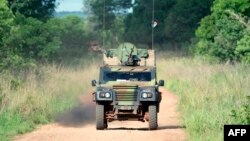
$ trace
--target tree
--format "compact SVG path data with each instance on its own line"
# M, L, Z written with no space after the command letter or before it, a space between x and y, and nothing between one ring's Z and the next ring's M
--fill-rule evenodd
M116 19L116 16L127 13L129 8L131 8L132 4L132 0L125 0L127 1L121 0L85 0L85 7L90 7L88 8L94 16L94 21L97 22L97 28L102 28L104 25L105 24L105 28L107 29L111 29ZM105 20L105 23L104 22Z
M250 64L250 31L249 31L237 42L236 53L238 55L239 55L241 61L246 63Z
M64 60L68 57L71 59L73 58L71 57L79 57L87 50L86 46L88 45L88 39L89 41L91 37L92 39L92 32L88 30L93 30L89 27L87 27L87 25L84 21L84 20L76 16L71 15L63 18L54 18L49 21L55 24L59 27L60 34L59 37L61 41L61 47L56 54L55 59L59 61Z
M0 60L2 60L6 55L6 47L4 47L4 41L7 36L8 38L8 35L12 25L13 25L13 19L14 17L11 11L8 7L7 5L7 1L5 0L0 0Z
M196 54L203 55L222 61L233 61L240 60L245 57L242 57L250 53L245 53L242 49L247 47L248 42L246 42L248 38L245 34L249 32L244 24L242 24L242 20L238 19L232 15L239 15L245 17L249 17L250 5L250 0L215 0L214 4L212 8L212 14L206 17L202 20L200 25L196 32L196 37L198 38L198 42L196 45ZM236 13L238 14L231 14Z
M15 15L18 13L19 13L25 16L26 17L31 17L42 20L45 20L51 17L52 17L53 14L55 9L56 4L56 0L8 0L8 4L11 10L12 10Z
M176 3L167 16L164 22L166 26L165 27L165 35L167 39L171 42L176 43L181 42L185 42L190 40L190 38L194 37L195 33L195 31L199 25L200 20L205 16L209 15L210 13L210 8L214 0L177 0Z
M124 36L125 40L130 41L136 43L146 44L151 45L151 41L152 23L152 19L153 5L152 0L136 0L133 7L133 12L128 15L125 20L125 32ZM158 23L158 25L155 29L155 41L158 43L162 43L165 41L164 30L165 26L164 22L164 18L169 14L169 12L175 3L175 0L167 0L169 1L163 0L156 0L154 4L155 4L154 12L155 18L155 19Z
M154 29L155 33L154 36L155 42L159 44L170 43L176 44L177 43L188 41L194 36L195 30L198 26L199 22L202 18L210 13L210 7L213 1L214 0L188 0L190 1L182 0L155 0L155 4L154 9L155 20L158 22L158 26ZM152 0L137 0L133 8L133 12L127 16L125 21L126 25L125 30L125 39L133 42L137 42L145 44L151 44L151 36L152 10Z
M8 47L11 50L12 54L17 55L22 58L28 61L30 60L33 61L40 61L49 58L51 54L55 53L60 46L60 39L59 37L60 33L57 24L50 22L49 21L45 23L34 18L26 18L22 15L18 15L15 19L15 26L11 31L9 38L6 39L6 43Z
M122 36L124 32L124 18L127 14L132 6L132 0L125 0L127 1L121 0L85 0L85 8L90 10L92 15L92 17L90 17L90 21L95 24L95 29L97 37L96 37L99 42L103 42L103 38L105 40L105 44L108 44L108 46L113 46L119 42L121 39L122 41Z

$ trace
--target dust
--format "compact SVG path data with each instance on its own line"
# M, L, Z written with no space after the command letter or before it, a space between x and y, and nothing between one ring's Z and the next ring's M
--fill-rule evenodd
M78 106L75 107L65 112L58 115L56 119L56 122L63 126L74 127L81 127L88 124L93 124L95 120L95 104L92 100L92 98L91 94L85 94L79 97Z

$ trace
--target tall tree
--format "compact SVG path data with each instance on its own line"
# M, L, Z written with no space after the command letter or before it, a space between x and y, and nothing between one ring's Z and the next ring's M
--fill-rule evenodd
M125 21L125 26L126 24L124 38L129 41L137 43L148 44L152 43L151 42L151 28L153 12L154 12L155 19L158 23L158 25L155 29L155 41L158 43L163 43L165 39L164 34L164 27L165 27L164 23L164 19L168 14L171 9L175 3L175 0L155 0L155 2L154 11L153 11L153 1L151 0L136 0L133 7L133 12L128 15Z
M176 3L173 8L165 19L165 35L168 40L168 41L176 43L181 42L189 41L195 34L195 31L199 25L200 20L205 16L209 15L210 13L210 8L214 0L176 0Z
M155 18L159 25L155 29L155 33L154 38L156 43L160 44L167 43L178 43L187 41L194 36L195 30L198 26L199 21L205 16L210 13L210 7L212 4L213 0L188 0L190 1L182 0L154 0L154 11L153 10L152 0L136 0L133 8L133 12L126 18L126 27L125 38L131 41L136 42L147 44L150 44L151 40L151 30L152 16L152 12L154 12Z
M8 4L9 6L13 12L15 14L19 13L27 17L31 17L42 20L45 20L52 16L53 13L55 9L56 4L56 0L8 0Z
M99 36L98 35L97 40L99 40L99 42L106 42L103 44L108 44L108 46L116 46L119 42L121 39L121 37L124 32L124 21L123 23L124 18L129 11L129 10L132 6L132 0L125 0L127 1L121 0L85 0L85 7L91 11L92 16L90 19L91 22L95 23L95 30Z
M118 15L122 14L127 13L129 8L131 8L132 4L132 0L94 0L85 0L85 7L88 6L92 13L95 17L95 19L99 28L102 28L104 20L105 20L105 23L106 29L110 29L114 23L115 20Z

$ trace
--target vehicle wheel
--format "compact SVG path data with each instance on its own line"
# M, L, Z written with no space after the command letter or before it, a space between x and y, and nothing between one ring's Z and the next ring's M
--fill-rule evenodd
M107 122L105 125L105 114L104 105L100 104L97 103L96 106L96 129L99 130L104 130L102 129L107 128Z
M153 130L157 129L158 125L157 120L157 106L155 105L149 105L148 109L149 115L149 130Z

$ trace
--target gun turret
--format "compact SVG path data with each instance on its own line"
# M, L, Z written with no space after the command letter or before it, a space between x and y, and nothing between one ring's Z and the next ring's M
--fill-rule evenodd
M123 43L119 45L117 49L109 49L104 52L104 64L107 65L114 65L133 66L142 66L142 64L146 65L147 59L148 61L151 53L151 58L152 58L152 53L153 55L154 58L154 53L153 50L150 51L146 49L140 49L136 48L136 46L130 43ZM154 59L155 58L149 60L155 61L154 60ZM150 63L153 64L155 63Z

